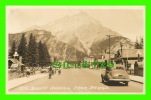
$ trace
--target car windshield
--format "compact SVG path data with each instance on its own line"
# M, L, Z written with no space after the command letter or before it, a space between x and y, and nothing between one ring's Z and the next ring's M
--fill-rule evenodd
M115 65L115 66L109 69L110 70L125 70L125 67L122 65Z
M119 70L124 70L124 68L122 67L117 67L114 69Z

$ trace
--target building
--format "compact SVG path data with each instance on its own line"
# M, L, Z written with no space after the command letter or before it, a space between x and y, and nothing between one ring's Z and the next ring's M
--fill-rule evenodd
M14 58L9 58L8 61L8 68L11 69L17 69L18 68L22 65L23 65L25 64L21 64L23 63L18 60Z
M143 61L144 57L144 50L142 49L122 49L122 53L121 50L121 49L117 51L117 53L116 58L120 58L124 60L133 60L137 61L138 60Z
M122 49L122 51L121 53L121 48L119 51L118 49L116 56L115 54L115 58L117 63L121 63L127 67L127 70L131 69L134 70L134 74L136 75L143 76L144 62L143 63L144 57L144 50L142 49ZM136 65L135 67L135 63L138 63L137 67Z

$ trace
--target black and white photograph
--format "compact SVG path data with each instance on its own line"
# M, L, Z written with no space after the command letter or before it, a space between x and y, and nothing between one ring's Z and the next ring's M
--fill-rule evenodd
M6 6L6 53L7 51L6 60L6 86L7 94L145 94L145 19L145 6Z

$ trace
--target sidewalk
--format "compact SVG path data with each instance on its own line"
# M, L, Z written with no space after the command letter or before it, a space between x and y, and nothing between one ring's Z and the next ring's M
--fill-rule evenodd
M137 82L143 84L144 84L144 77L141 76L129 75L131 81Z
M20 85L30 82L39 78L41 78L45 76L48 76L48 73L39 73L41 74L32 75L27 78L28 77L16 78L18 79L8 80L7 83L7 89L9 90L14 88Z

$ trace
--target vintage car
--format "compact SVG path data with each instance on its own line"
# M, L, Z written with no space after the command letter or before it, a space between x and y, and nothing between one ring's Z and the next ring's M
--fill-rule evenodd
M128 86L128 82L130 81L129 75L127 73L125 69L125 66L118 64L116 65L112 68L106 69L106 70L104 74L101 74L102 82L103 84L105 81L109 83L122 82L127 86Z

